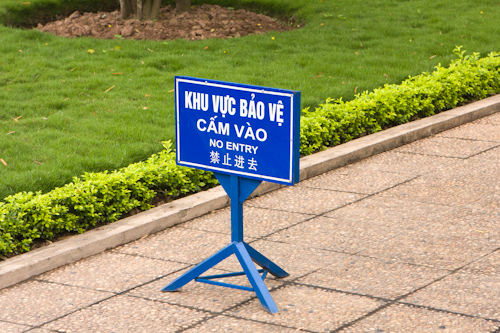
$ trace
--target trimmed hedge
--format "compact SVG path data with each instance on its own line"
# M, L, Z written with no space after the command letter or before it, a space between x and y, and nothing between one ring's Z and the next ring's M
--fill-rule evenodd
M364 92L355 96L352 101L344 102L341 98L337 100L328 99L313 112L304 109L301 120L301 154L307 155L320 150L346 142L358 137L369 134L416 119L429 116L442 111L451 109L470 101L478 100L500 92L500 53L490 53L486 58L480 58L478 52L467 56L458 46L453 52L459 57L446 68L438 65L434 72L411 77L398 85L387 85L372 92Z
M214 186L218 183L210 172L177 166L175 162L175 155L170 142L166 142L164 151L150 157L147 161L133 164L127 167L113 172L89 173L74 178L73 182L45 194L24 192L7 197L0 204L0 253L4 255L29 251L35 240L49 240L65 232L81 233L95 226L113 222L135 209L145 210L152 207L151 202L158 192L173 198ZM366 92L356 95L355 99L347 102L329 99L314 111L304 109L301 121L301 153L305 155L396 125L453 108L466 102L484 98L500 92L500 53L492 53L481 59L478 53L468 56L458 47L454 51L458 57L449 67L436 66L436 71L409 78L399 85L387 85L372 92Z
M157 193L174 198L189 193L199 192L203 188L213 187L218 184L211 172L176 166L175 161L175 154L172 150L170 142L165 142L163 151L150 157L147 161L136 163L116 171L99 173L87 173L79 178L75 177L73 182L45 194L28 192L23 192L7 197L4 202L0 202L0 253L5 254L27 252L35 240L49 240L65 232L81 233L95 226L114 222L127 213L135 209L147 210L153 207L150 203Z

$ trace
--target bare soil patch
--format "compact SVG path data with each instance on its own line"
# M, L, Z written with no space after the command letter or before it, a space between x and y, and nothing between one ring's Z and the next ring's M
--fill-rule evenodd
M285 21L272 18L262 14L258 14L241 9L235 10L214 5L205 4L200 6L193 6L190 12L179 14L174 7L168 6L161 9L160 18L156 21L147 20L141 21L134 19L122 20L119 11L108 12L86 13L75 12L68 17L45 25L39 24L36 29L60 36L71 37L79 37L83 36L106 39L125 38L125 39L164 40L182 39L195 40L214 38L227 38L238 37L253 34L260 34L270 31L283 31L290 30L297 26L291 20Z

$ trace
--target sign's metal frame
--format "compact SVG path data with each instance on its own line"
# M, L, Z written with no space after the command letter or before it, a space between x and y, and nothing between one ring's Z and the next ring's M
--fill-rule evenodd
M280 179L274 179L265 175L245 174L231 170L214 170L213 166L182 161L178 155L177 164L215 171L213 172L230 198L231 204L231 243L218 252L195 266L164 287L162 291L166 292L175 291L193 280L205 283L255 292L263 307L271 313L277 313L278 309L265 284L264 280L268 272L276 277L281 278L288 276L289 274L244 241L243 232L243 203L259 185L264 179L273 182L291 185L299 181L299 149L300 91L287 91L278 89L250 86L224 82L182 77L176 77L176 114L181 111L178 104L179 88L178 82L185 80L207 84L223 86L226 93L228 88L241 89L252 89L261 92L283 94L289 94L293 99L290 120L293 124L290 137L291 156L290 165L290 177L284 181ZM235 254L243 269L243 272L239 272L206 276L200 276L205 272L233 254ZM252 288L214 280L238 275L246 275ZM176 130L178 140L180 139L182 124L177 123ZM258 270L253 263L262 268ZM180 145L176 149L178 154Z
M175 92L176 140L177 164L185 166L221 173L232 174L243 177L289 185L299 182L300 130L300 92L296 91L256 86L179 76L175 78ZM235 121L242 123L252 123L256 126L262 126L270 132L267 142L258 142L260 155L262 149L267 149L266 154L263 158L268 169L276 164L280 167L277 174L270 174L268 170L261 174L260 170L263 165L259 165L259 171L254 172L212 164L200 157L207 155L200 153L202 148L209 148L208 141L201 145L196 144L201 140L205 140L209 137L207 132L201 133L197 131L194 119L204 117L203 122L209 121L211 115L218 116L217 121L234 122L230 125L236 125ZM256 100L260 98L265 99L273 98L285 103L287 107L283 110L287 123L277 125L267 118L262 120L238 117L238 114L224 118L225 114L200 111L194 111L185 107L184 98L184 91L189 88L204 92L221 91L221 95L230 93L238 99L243 96L254 96ZM276 160L277 153L286 157L282 160ZM224 138L226 137L213 135L209 138ZM232 139L243 142L241 138L237 138L233 135ZM273 136L272 132L280 133ZM193 114L193 118L187 118Z

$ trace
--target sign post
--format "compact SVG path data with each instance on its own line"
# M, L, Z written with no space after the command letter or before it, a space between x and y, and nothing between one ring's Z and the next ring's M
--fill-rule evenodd
M231 204L231 243L212 256L206 259L164 287L161 291L175 291L192 280L222 286L255 292L264 308L271 313L279 312L276 305L264 283L265 278L268 272L279 278L289 276L284 270L243 241L243 203L263 180L289 185L299 182L300 92L294 91L186 77L175 77L176 103L176 164L212 171L230 198ZM243 272L206 276L200 276L205 272L234 253L243 267ZM250 282L252 288L213 280L237 275L246 275ZM253 263L257 264L262 269L257 269Z

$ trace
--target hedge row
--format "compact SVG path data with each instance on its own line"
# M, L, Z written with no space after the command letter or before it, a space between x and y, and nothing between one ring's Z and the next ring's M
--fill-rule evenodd
M203 188L213 187L218 183L210 172L181 167L175 164L175 153L167 141L164 151L150 157L147 161L134 164L114 172L86 173L69 184L45 194L24 192L7 197L0 205L0 253L4 255L29 251L35 240L49 240L65 232L82 232L95 226L113 222L134 209L145 210L151 208L151 200L159 193L175 198L188 193L196 192ZM480 59L478 53L467 57L458 47L454 52L460 57L447 68L438 65L435 71L410 78L398 85L387 85L370 93L363 92L350 102L328 100L314 111L304 109L301 121L301 154L306 155L319 150L417 118L429 116L440 111L453 108L465 102L484 98L500 91L500 53L492 53Z
M65 232L81 233L95 226L114 222L127 213L137 208L143 210L152 208L151 201L158 193L174 198L189 193L198 192L203 188L214 187L218 183L210 172L177 166L175 162L175 154L172 150L170 142L165 142L163 151L150 157L147 161L133 164L113 172L87 173L78 178L74 177L73 182L45 194L28 192L23 192L7 197L4 202L0 202L0 254L28 252L35 240L49 240Z
M496 93L500 92L500 53L492 53L484 58L480 58L478 52L468 56L458 46L453 52L459 57L446 68L438 65L434 72L411 77L398 85L387 85L372 92L364 92L358 95L351 101L345 102L340 99L336 100L328 99L313 112L304 109L301 120L301 153L304 155L349 141L357 137L377 132L383 129L454 108L466 102L482 99Z

